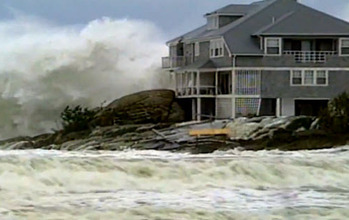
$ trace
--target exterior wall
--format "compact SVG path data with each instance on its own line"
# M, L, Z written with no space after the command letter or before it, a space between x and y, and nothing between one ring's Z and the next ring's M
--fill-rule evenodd
M342 67L349 67L349 56L340 56L336 55L332 56L327 56L327 59L325 63L297 63L294 57L290 55L283 55L281 56L243 56L245 57L239 56L236 59L236 65L239 67L320 67L318 68L325 67L333 67L337 68Z
M193 62L202 61L206 61L210 59L211 59L214 64L218 67L231 67L232 65L232 59L229 55L229 53L226 47L224 49L224 56L222 57L214 58L210 58L210 44L209 40L204 42L200 42L200 52L199 56L195 56L194 51L195 44L193 43L185 44L184 47L184 55L186 58L186 60L185 64L188 65L192 64ZM176 53L171 51L175 51L175 48L170 47L170 54L174 53Z
M184 55L186 59L186 65L188 65L194 62L194 44L185 44L184 47Z
M219 16L219 27L222 27L235 21L242 17L243 16Z
M262 98L332 98L341 93L345 91L349 91L349 85L348 87L349 77L349 71L328 71L329 79L328 86L290 86L290 71L262 71L262 79L261 92Z
M229 55L228 49L225 46L224 51L224 56L222 57L215 58L211 58L212 62L218 67L231 67L232 65L232 59Z
M295 103L294 99L290 98L282 98L281 101L281 116L294 116L295 114Z
M216 117L219 118L231 118L233 113L232 104L232 98L217 98L216 101L217 108Z
M210 42L208 41L204 42L200 42L200 55L197 57L195 57L195 61L202 60L208 60L209 58L209 54Z
M170 57L176 57L178 55L177 51L177 47L175 46L170 46L169 49L169 53Z
M214 86L215 84L215 73L211 72L203 72L201 73L200 74L200 86Z

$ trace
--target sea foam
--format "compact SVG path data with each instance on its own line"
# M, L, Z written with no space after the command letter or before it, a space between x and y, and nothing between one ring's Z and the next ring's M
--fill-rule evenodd
M161 61L160 57L166 54L166 47L162 41L161 32L150 22L124 19L116 20L105 18L93 21L83 27L73 26L62 27L37 19L20 17L13 20L0 22L0 138L6 138L19 135L32 135L57 129L60 127L59 115L65 106L79 104L90 107L98 106L102 103L111 101L123 95L141 90L166 87L166 78L160 69Z

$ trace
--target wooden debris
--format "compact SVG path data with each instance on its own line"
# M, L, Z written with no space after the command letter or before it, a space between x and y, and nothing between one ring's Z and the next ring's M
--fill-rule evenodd
M229 129L200 129L198 130L189 130L189 135L192 136L211 136L224 135L228 135L230 131Z

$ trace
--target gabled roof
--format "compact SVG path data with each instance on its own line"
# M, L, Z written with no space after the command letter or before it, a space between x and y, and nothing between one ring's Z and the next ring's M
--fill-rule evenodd
M294 35L332 35L349 35L349 23L316 10L300 4L297 4L297 6L289 15L285 17L280 19L274 23L265 27L254 34L255 35Z
M206 25L168 42L185 41L206 40L223 37L226 43L228 48L232 54L261 55L264 53L260 48L258 36L302 35L349 36L349 23L311 8L303 5L294 0L265 0L243 6L239 5L229 5L214 12L215 13L232 12L241 12L246 11L246 14L241 18L216 30L207 30Z

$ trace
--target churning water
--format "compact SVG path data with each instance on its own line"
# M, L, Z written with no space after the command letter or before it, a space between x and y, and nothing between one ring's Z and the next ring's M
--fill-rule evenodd
M163 220L228 219L277 219L349 219L349 146L336 149L315 151L286 152L274 151L246 152L240 151L216 152L212 154L200 155L151 151L102 152L73 152L36 150L32 151L0 151L0 219L5 220L28 219L108 219L142 220L155 219Z

